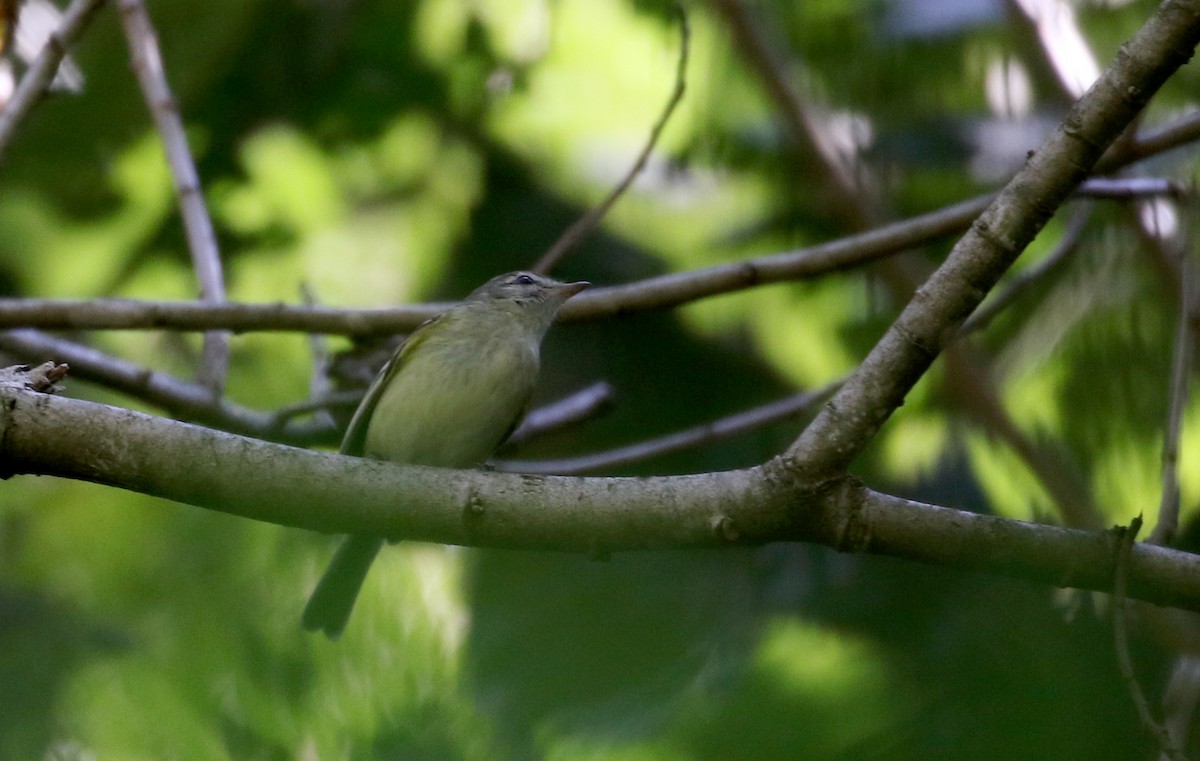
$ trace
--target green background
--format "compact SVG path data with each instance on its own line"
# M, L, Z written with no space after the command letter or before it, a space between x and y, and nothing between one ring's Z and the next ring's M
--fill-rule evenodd
M345 637L335 644L300 631L299 614L335 540L81 483L26 476L0 483L0 759L579 759L613 761L712 759L1148 758L1152 752L1118 672L1104 601L1001 579L787 544L735 551L618 554L608 559L407 545L387 549L375 566ZM149 4L219 236L232 300L297 302L304 283L328 306L370 306L459 297L494 273L529 265L632 164L671 88L680 38L670 5L646 0L329 0L161 0ZM1034 39L999 0L956 3L819 0L752 4L759 32L812 112L860 140L879 193L862 201L870 219L903 219L997 187L1066 110ZM1107 525L1156 514L1176 299L1135 230L1132 204L1097 203L1078 252L972 341L982 376L1017 429L1088 490ZM831 381L854 367L904 304L892 269L878 266L708 299L677 310L555 327L545 345L540 401L604 379L617 390L606 414L506 454L524 459L586 453L686 427ZM53 94L26 122L0 170L0 296L190 299L197 294L167 168L131 69L115 6L101 10L75 53L88 81L82 94ZM607 285L797 248L853 232L856 214L785 128L715 4L688 4L693 40L686 96L644 173L592 237L553 273ZM1019 455L972 408L938 362L854 468L873 487L934 503L1056 522L1061 510ZM307 336L263 333L234 337L229 397L268 411L306 398L312 365ZM801 428L790 420L738 438L620 469L621 474L704 472L756 464L783 450ZM68 336L163 372L191 377L198 359L198 336L117 331ZM1103 64L1155 7L1145 1L1080 6L1079 24ZM1150 627L1134 627L1134 657L1152 702L1160 696L1176 649ZM1149 111L1154 124L1196 107L1196 65L1175 76ZM1200 494L1193 452L1200 404L1186 409L1181 468L1185 520ZM1192 181L1196 151L1182 149L1144 163L1143 173ZM1030 90L1020 114L998 115L993 78L1006 71ZM1055 247L1074 203L1050 224L1017 266L1031 267ZM909 272L929 273L953 243L945 239L904 257ZM72 380L67 394L145 409L137 400Z

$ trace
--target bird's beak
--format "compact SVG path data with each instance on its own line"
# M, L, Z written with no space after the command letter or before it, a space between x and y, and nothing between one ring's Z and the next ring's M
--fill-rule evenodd
M564 295L563 299L567 299L577 294L590 286L590 282L586 281L579 281L575 282L562 284L561 290Z

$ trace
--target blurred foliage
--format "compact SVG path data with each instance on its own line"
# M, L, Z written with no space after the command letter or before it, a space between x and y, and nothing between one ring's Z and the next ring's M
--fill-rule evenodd
M1018 583L799 546L589 558L420 546L389 548L375 566L346 636L336 644L300 632L299 611L332 547L331 540L80 483L23 477L0 486L0 759L583 759L594 761L713 759L1131 758L1151 754L1118 673L1104 607ZM671 88L679 37L671 4L661 0L219 0L149 4L223 249L231 299L294 302L306 282L326 305L372 305L459 296L495 272L527 265L616 182L636 155ZM878 183L865 217L897 220L995 187L1066 109L1036 43L1002 0L772 0L744 4L784 74L837 138L850 141ZM1017 432L1089 487L1104 524L1156 515L1177 296L1131 204L1099 202L1077 253L969 342L970 356ZM540 399L553 399L598 378L614 383L619 397L609 414L524 447L520 458L588 452L689 426L840 377L862 358L908 297L897 264L708 299L676 311L557 328L547 341ZM189 298L196 294L170 178L130 67L115 7L102 11L75 53L88 82L79 96L53 95L32 113L0 170L0 296ZM633 190L555 274L609 285L804 246L855 231L827 176L795 143L716 4L687 3L693 34L686 98ZM937 503L1017 517L1060 521L1061 510L1028 459L955 392L940 361L854 468L874 487ZM270 410L305 398L312 369L306 337L255 334L236 337L228 393L239 403ZM781 451L800 429L788 421L746 436L622 469L627 474L698 472L753 465ZM149 367L188 377L197 364L198 337L118 332L71 336ZM1104 63L1154 8L1150 0L1075 3L1084 36ZM1200 404L1187 405L1181 465L1186 519L1196 514ZM1196 65L1176 75L1150 109L1150 124L1196 108ZM1152 698L1162 693L1171 646L1139 629L1135 657ZM1146 161L1144 172L1194 182L1194 150ZM1019 261L1018 273L1050 256L1064 233L1056 220ZM902 258L908 272L928 273L950 248L943 240ZM139 408L140 402L73 381L69 393Z

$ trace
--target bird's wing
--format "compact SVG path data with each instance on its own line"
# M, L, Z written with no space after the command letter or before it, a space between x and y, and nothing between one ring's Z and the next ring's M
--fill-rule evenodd
M346 455L361 456L365 445L366 435L370 420L383 391L402 368L413 350L421 344L429 334L428 328L441 319L442 315L437 315L423 323L400 344L372 382L355 412L345 432L339 452Z

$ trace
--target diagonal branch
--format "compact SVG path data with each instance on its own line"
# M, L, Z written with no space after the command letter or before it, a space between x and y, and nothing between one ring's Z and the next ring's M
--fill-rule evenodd
M501 460L496 463L498 469L510 472L563 475L580 475L631 464L723 440L775 423L810 413L812 408L831 396L843 381L838 380L817 389L796 394L726 416L722 418L660 436L603 451L563 459L532 461Z
M77 40L105 0L74 0L64 13L58 29L50 36L42 50L19 83L13 95L0 112L0 161L4 155L15 134L17 128L44 95L51 84L67 51Z
M157 38L142 0L119 0L119 7L135 71L162 142L178 195L181 215L202 301L217 303L225 301L223 270L215 233L204 199L198 173L189 147L177 104L168 84ZM211 331L205 335L203 357L198 379L216 398L222 395L229 362L229 334L223 331Z
M689 56L691 32L686 10L678 3L675 7L680 27L680 49L676 72L675 85L661 114L651 129L651 133L634 163L619 183L600 204L587 212L565 231L531 268L535 272L544 273L550 271L569 250L590 234L612 207L629 188L643 170L667 123L684 96L686 87L686 73Z
M1046 141L957 244L948 259L919 291L842 389L789 450L786 467L806 482L818 482L836 478L869 442L975 308L1059 206L1091 170L1107 148L1173 72L1187 61L1200 38L1200 0L1170 0L1162 4L1087 94L1074 107L1063 124Z

